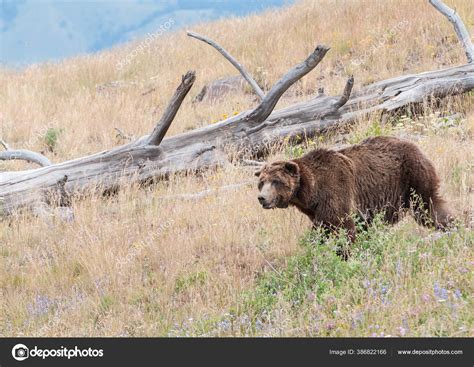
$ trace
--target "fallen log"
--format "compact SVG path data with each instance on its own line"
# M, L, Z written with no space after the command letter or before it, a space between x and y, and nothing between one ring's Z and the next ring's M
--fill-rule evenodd
M290 86L317 66L328 51L328 47L318 46L305 61L296 66L280 79L255 108L215 124L163 139L180 106L196 79L193 71L185 75L163 116L151 135L144 136L135 141L117 148L73 160L36 169L16 172L1 172L0 177L0 216L10 215L21 208L34 208L52 202L47 198L59 194L59 203L66 201L73 195L80 195L89 192L113 192L128 182L146 182L165 178L172 174L198 171L228 164L235 158L244 159L265 155L269 146L283 140L301 136L311 137L325 132L329 129L350 123L373 113L391 114L403 108L427 101L467 92L474 89L474 65L470 64L436 71L397 77L369 85L352 94L353 79L349 78L342 96L332 97L321 94L310 100L273 112L278 100Z

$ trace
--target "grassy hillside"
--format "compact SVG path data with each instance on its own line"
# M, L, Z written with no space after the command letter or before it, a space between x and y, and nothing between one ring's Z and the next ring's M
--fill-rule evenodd
M256 200L256 187L248 187L190 202L160 200L160 196L194 192L252 179L252 169L229 167L197 177L175 177L142 191L132 185L111 199L93 197L74 203L75 221L43 220L27 215L0 222L0 336L60 336L252 335L339 336L474 336L473 271L474 127L474 94L462 97L450 99L434 110L426 106L424 114L403 116L390 123L381 124L377 115L360 122L342 136L334 135L277 151L270 159L298 156L316 146L331 146L337 141L355 143L374 135L397 135L416 142L433 161L443 182L442 190L461 222L458 231L445 235L418 226L408 217L393 228L377 223L358 238L351 260L342 263L334 254L333 246L342 240L335 237L322 244L317 233L309 232L310 222L294 209L263 211ZM121 69L115 67L137 49L137 43L55 64L33 66L21 71L0 69L0 137L14 147L42 151L55 163L125 143L116 134L115 127L137 137L150 132L183 74L191 68L197 71L197 82L170 129L169 135L208 124L256 105L252 94L234 93L218 101L192 105L191 100L207 82L236 73L212 48L185 36L184 31L162 36ZM328 94L340 93L349 74L354 74L356 87L387 77L463 64L465 56L455 37L451 24L424 1L367 0L353 1L322 0L297 2L294 6L241 19L230 19L191 28L218 41L240 60L263 85L271 86L288 68L305 58L318 42L332 47L320 65L287 93L276 108L309 98L322 85ZM474 3L467 0L451 1L470 29L474 35ZM22 162L0 163L0 171L30 167ZM107 84L117 80L115 88Z

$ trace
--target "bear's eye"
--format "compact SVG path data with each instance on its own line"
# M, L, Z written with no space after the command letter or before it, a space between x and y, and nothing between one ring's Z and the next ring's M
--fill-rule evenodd
M277 186L282 185L282 182L281 182L277 180L273 180L272 183L273 185Z
M260 181L258 184L258 188L260 191L263 186L263 182Z

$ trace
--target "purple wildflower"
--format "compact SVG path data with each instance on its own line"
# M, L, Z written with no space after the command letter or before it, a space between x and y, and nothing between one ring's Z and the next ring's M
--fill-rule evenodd
M398 260L396 266L396 271L398 276L402 275L403 271L403 266L400 260Z
M460 299L462 297L462 293L459 289L455 289L454 294L457 299Z
M448 300L448 294L447 289L444 288L439 286L439 285L436 281L434 284L433 291L434 289L434 294L438 299L440 301L444 301Z
M52 300L47 296L37 295L33 303L27 306L28 312L35 317L41 317L47 314L54 305L55 302Z
M407 330L403 327L401 325L398 329L400 336L402 336L402 337L406 335Z
M422 295L422 300L425 302L429 302L431 298L430 295L425 293L425 294Z

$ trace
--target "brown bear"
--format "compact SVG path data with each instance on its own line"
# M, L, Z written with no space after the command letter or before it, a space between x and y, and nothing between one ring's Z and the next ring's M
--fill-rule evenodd
M453 219L439 192L439 179L432 163L413 143L393 137L373 137L365 140L360 144L351 146L340 150L316 149L297 159L267 163L255 175L259 177L258 188L260 192L258 198L264 209L285 208L292 204L309 217L315 227L322 227L327 230L336 231L340 228L344 228L351 243L355 238L354 213L368 226L377 213L383 213L385 220L389 223L396 223L400 218L403 211L411 207L416 221L425 226L433 226L439 229L447 228Z

